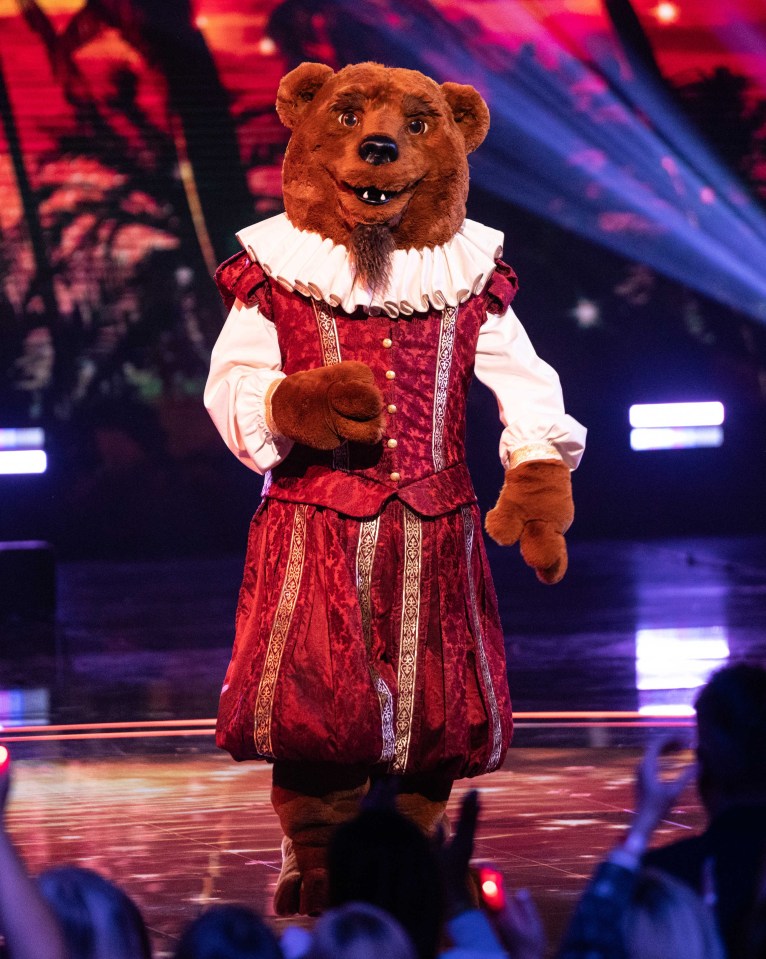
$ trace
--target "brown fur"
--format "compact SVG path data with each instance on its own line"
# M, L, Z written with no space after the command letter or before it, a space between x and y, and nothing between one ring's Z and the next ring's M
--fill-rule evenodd
M507 471L497 505L487 513L485 527L489 535L501 545L511 545L520 539L522 556L527 564L535 569L539 580L547 584L555 584L563 578L567 568L567 552L563 535L572 523L574 516L570 471L563 462L541 460L527 462Z
M275 913L283 916L295 914L318 915L327 904L328 893L327 850L332 833L337 826L353 818L358 811L361 802L369 787L368 783L343 789L325 792L318 789L298 791L279 785L275 782L272 787L272 805L278 816L284 835L282 846L282 866L274 898Z
M471 87L452 83L439 84L416 71L365 63L348 66L336 74L322 64L304 63L283 77L276 100L279 117L292 131L283 166L283 194L288 219L298 228L315 232L349 248L357 257L357 268L365 280L381 283L385 277L378 264L381 234L376 234L375 255L368 259L369 244L353 234L358 227L385 227L393 249L434 247L451 239L463 223L468 186L467 155L483 141L489 126L489 112L479 93ZM369 164L358 155L361 142L372 135L391 137L398 147L398 159L379 165ZM397 195L380 206L365 204L350 188L368 186ZM353 109L359 121L352 129L338 122L345 109ZM429 127L418 135L407 128L416 112Z
M335 449L345 440L374 444L380 440L384 429L383 397L368 366L358 361L343 361L338 364L294 373L279 381L276 388L270 396L270 421L278 434L317 449Z
M368 225L360 222L352 231L349 240L349 248L355 265L356 273L371 291L383 290L390 278L391 268L391 255L395 249L395 243L391 230L384 224Z

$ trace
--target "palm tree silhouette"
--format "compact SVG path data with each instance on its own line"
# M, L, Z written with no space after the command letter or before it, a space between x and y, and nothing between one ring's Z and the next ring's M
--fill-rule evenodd
M43 41L52 64L71 102L86 101L83 78L74 59L75 52L109 28L114 29L163 77L166 84L171 126L190 213L208 269L235 251L234 228L252 219L253 203L240 158L235 125L231 115L229 99L203 35L194 23L190 0L89 0L75 13L61 34L57 33L36 0L17 0L20 12ZM220 187L225 177L226 189Z
M710 73L687 80L676 78L676 90L686 113L728 166L754 188L762 197L766 198L766 173L763 168L766 161L766 101L752 98L752 83L748 78L734 73L727 67L719 66Z

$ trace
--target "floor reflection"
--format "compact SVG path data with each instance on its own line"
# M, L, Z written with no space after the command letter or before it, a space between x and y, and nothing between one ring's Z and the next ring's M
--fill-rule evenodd
M122 882L144 907L161 956L169 954L180 927L209 902L240 901L268 910L279 861L279 831L269 803L270 770L264 765L234 763L214 749L212 720L230 651L233 615L241 571L239 558L153 563L74 563L60 567L56 637L13 624L14 645L0 644L0 738L14 754L15 782L9 825L33 870L68 861L89 865ZM741 539L571 544L568 577L556 588L540 586L513 551L488 545L506 634L510 683L518 722L515 744L502 771L479 781L484 809L476 857L500 863L511 885L531 887L555 938L594 863L617 839L630 817L633 766L648 737L672 727L688 747L693 741L692 700L711 670L730 659L766 660L766 539ZM664 842L701 825L702 813L691 792L656 837ZM460 783L454 795L456 803L468 784Z
M98 752L71 753L60 759L25 759L25 744L14 746L14 786L8 820L11 834L34 873L56 863L77 863L97 870L123 885L144 910L160 958L171 954L180 929L209 903L242 902L271 915L270 902L280 862L280 831L269 801L270 769L266 764L234 764L205 741L193 752L164 741L161 754L120 754L120 743L100 741ZM477 785L481 794L481 820L475 858L500 865L511 888L528 887L542 911L550 936L557 938L594 864L617 840L630 820L633 800L632 774L639 750L560 748L513 749L503 771L456 786L449 813L454 816L465 789ZM691 790L658 833L658 843L671 840L701 825L703 815Z

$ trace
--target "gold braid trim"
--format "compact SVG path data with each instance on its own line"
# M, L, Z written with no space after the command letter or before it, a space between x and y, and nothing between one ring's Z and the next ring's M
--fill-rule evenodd
M484 644L484 640L473 572L474 532L474 523L471 506L462 506L461 513L463 523L465 551L467 567L470 598L470 607L476 645L490 716L491 750L484 772L490 772L498 767L502 747L502 729L499 709Z
M422 543L421 521L417 515L404 506L404 559L402 605L398 674L398 701L395 720L395 744L391 771L396 774L402 774L406 771L414 716L420 618Z
M304 566L307 525L307 505L299 504L295 512L287 565L279 599L275 613L257 695L254 713L254 738L256 749L261 756L273 757L271 730L274 699L282 658L298 597Z
M508 459L508 468L513 469L525 462L533 460L552 460L563 461L562 457L553 445L546 443L535 443L526 445L515 449L510 455Z

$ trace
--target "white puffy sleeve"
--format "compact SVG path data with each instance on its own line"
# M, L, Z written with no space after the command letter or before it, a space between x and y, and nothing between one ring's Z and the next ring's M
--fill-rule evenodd
M250 469L263 474L283 460L292 448L293 442L285 437L272 435L267 425L265 407L266 391L275 380L283 378L281 353L274 324L262 314L256 306L247 307L237 300L230 312L212 352L210 370L204 393L204 404L228 448Z
M490 314L480 330L475 363L475 374L493 393L498 402L501 421L505 427L500 439L500 457L505 469L512 468L526 460L561 459L572 469L576 468L584 450L586 429L565 412L559 378L555 370L537 356L527 334L511 307L501 316Z

